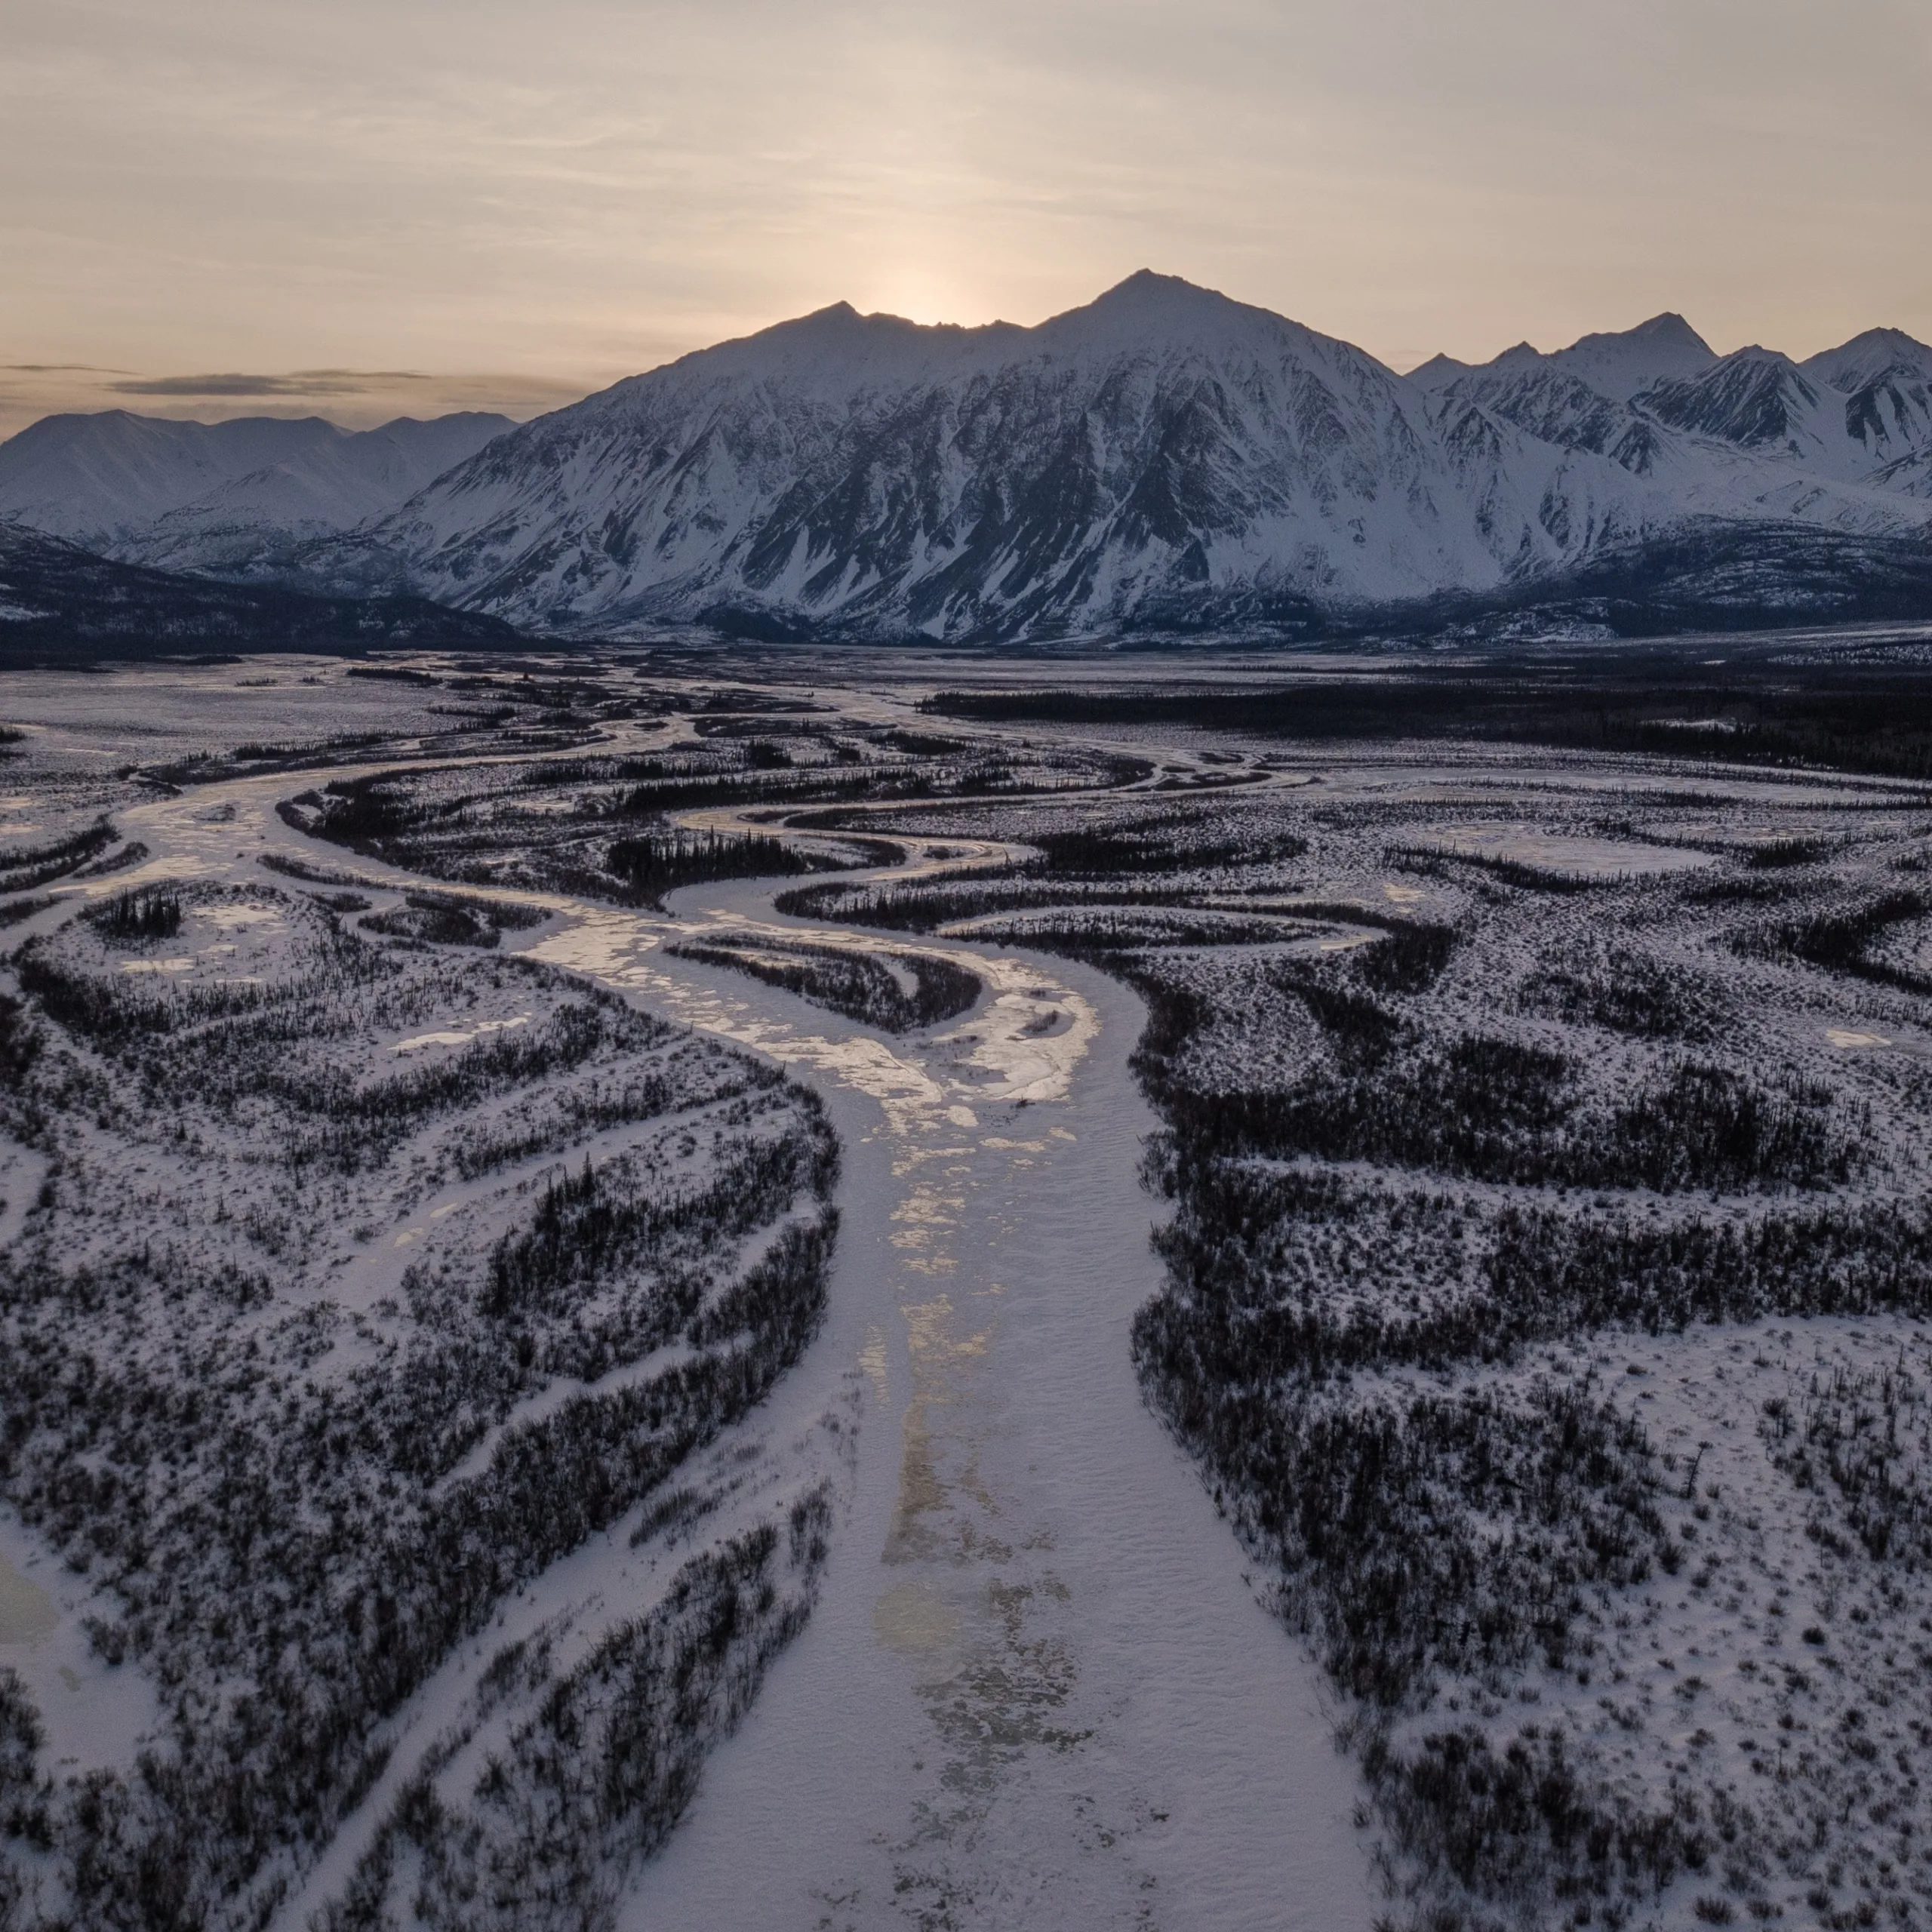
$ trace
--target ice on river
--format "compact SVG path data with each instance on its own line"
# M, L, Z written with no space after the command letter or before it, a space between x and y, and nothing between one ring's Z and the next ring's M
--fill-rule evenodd
M640 1881L623 1922L634 1932L666 1925L1365 1927L1374 1912L1364 1846L1350 1823L1356 1777L1333 1746L1318 1674L1258 1601L1195 1472L1143 1404L1130 1359L1129 1323L1157 1284L1147 1201L1134 1181L1140 1136L1152 1124L1124 1065L1142 1019L1132 995L1095 974L975 955L995 995L950 1032L884 1045L853 1029L801 1026L786 995L681 966L675 1014L773 1052L826 1092L846 1149L841 1247L827 1336L775 1401L805 1415L831 1371L857 1364L872 1389L852 1507L811 1626L772 1674L743 1732L715 1755L691 1814ZM598 964L619 983L677 965L608 950ZM1074 1017L1044 1041L1021 1033L1045 996ZM743 929L759 888L707 910Z

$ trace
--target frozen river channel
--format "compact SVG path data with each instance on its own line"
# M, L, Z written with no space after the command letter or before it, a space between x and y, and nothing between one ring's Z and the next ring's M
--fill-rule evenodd
M1352 1767L1334 1749L1318 1671L1256 1597L1238 1547L1188 1462L1143 1403L1129 1355L1131 1320L1158 1284L1137 1161L1152 1120L1127 1066L1143 1016L1129 991L1085 968L954 941L872 937L780 918L769 884L691 888L663 917L550 895L518 894L553 915L523 949L617 989L648 1010L772 1056L825 1098L844 1148L841 1238L825 1330L760 1418L770 1441L804 1431L854 1379L863 1395L845 1512L811 1624L774 1667L746 1723L709 1760L697 1798L665 1849L637 1875L620 1919L632 1932L659 1928L1006 1927L1361 1928L1374 1909ZM922 1034L886 1037L749 979L667 955L665 943L718 928L784 930L825 944L933 951L974 968L988 989L971 1014ZM389 888L420 881L309 842L272 810L301 783L285 775L204 789L125 815L152 858L100 888L190 875L267 884L261 853L300 851ZM912 865L942 863L911 841Z
M1137 1163L1151 1120L1125 1065L1143 1018L1132 995L1096 973L1012 961L1004 970L1035 983L1004 998L1066 1014L1056 1057L1004 1071L985 1008L936 1036L884 1043L812 1012L832 1052L781 1053L826 1096L845 1149L842 1235L827 1332L780 1403L822 1401L813 1375L857 1359L870 1386L853 1500L812 1624L774 1672L743 1730L712 1758L698 1801L631 1901L627 1927L1365 1927L1372 1913L1351 1767L1334 1751L1315 1670L1254 1598L1234 1543L1189 1465L1142 1402L1129 1356L1131 1318L1158 1284ZM749 1028L801 1022L785 995L720 988ZM768 894L685 894L741 921Z

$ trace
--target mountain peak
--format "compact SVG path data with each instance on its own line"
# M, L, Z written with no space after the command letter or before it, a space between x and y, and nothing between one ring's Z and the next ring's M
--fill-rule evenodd
M1175 318L1238 311L1247 306L1217 291L1195 285L1182 278L1142 268L1090 302L1066 314L1133 318L1137 321Z
M1472 370L1446 357L1438 357L1411 375L1426 389L1439 389L1468 374L1512 375L1548 369L1582 383L1604 396L1623 402L1660 381L1694 377L1717 363L1718 358L1684 317L1675 312L1664 312L1628 330L1588 334L1565 348L1545 355L1525 340Z
M1861 333L1841 345L1808 358L1801 365L1806 373L1841 391L1854 393L1895 374L1921 380L1932 380L1932 348L1903 331L1890 328L1877 328Z
M1798 364L1783 352L1754 343L1746 345L1713 361L1701 374L1706 378L1719 380L1731 371L1759 371L1759 380L1780 380L1801 374Z
M1327 340L1272 310L1245 303L1178 277L1142 269L1102 294L1092 302L1050 318L1029 333L1050 349L1109 354L1140 354L1155 348L1211 354L1270 352L1289 342L1306 353Z
M781 331L804 334L820 334L846 331L884 318L864 316L850 301L841 300L814 311L773 325L771 328L758 333L768 334Z
M1932 360L1932 347L1903 331L1887 326L1869 330L1853 338L1845 348L1878 349L1906 362L1919 363Z
M1185 278L1161 273L1145 267L1134 272L1094 299L1093 306L1132 300L1144 300L1165 297L1207 297L1225 301L1227 298L1187 281Z
M1651 418L1686 432L1753 450L1781 450L1798 456L1816 448L1819 395L1789 357L1754 343L1734 352L1690 377L1663 380L1641 396L1640 407Z
M1685 353L1708 361L1717 360L1715 352L1681 313L1665 311L1626 330L1587 333L1558 355L1567 355L1640 346L1647 351L1669 354Z
M1425 392L1432 392L1470 372L1472 365L1440 352L1407 372L1406 380Z
M1628 338L1649 342L1666 342L1712 354L1709 346L1682 315L1675 312L1663 312L1624 333ZM1586 337L1585 340L1604 339L1601 337Z
M1666 311L1626 331L1588 334L1549 358L1552 363L1605 395L1623 402L1660 382L1694 377L1717 363L1717 354L1680 313Z

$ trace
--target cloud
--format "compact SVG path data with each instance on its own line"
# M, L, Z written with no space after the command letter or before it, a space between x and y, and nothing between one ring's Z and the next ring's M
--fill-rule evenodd
M113 382L106 386L115 393L140 396L197 398L303 398L361 395L378 385L397 382L420 382L432 380L417 372L325 369L274 375L226 373L141 378Z
M42 363L0 364L0 441L49 414L131 408L162 418L212 422L241 417L318 415L346 429L374 428L403 414L424 420L458 410L499 411L518 421L572 402L611 379L611 371L573 380L522 371L427 372L420 370L309 368L270 374L235 372L158 377L100 365Z
M391 382L426 382L438 380L427 373L417 371L359 371L338 368L325 368L294 371L290 380L298 382L310 380L337 380L369 385Z

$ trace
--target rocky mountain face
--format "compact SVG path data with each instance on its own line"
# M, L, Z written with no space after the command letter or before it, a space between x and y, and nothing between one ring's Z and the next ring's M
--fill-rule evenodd
M642 375L499 440L359 537L429 594L539 627L617 632L679 618L755 633L1017 638L1117 627L1269 622L1308 631L1450 601L1531 602L1641 578L1646 550L1668 543L1677 580L1703 544L1734 608L1739 528L1774 540L1746 545L1766 608L1810 608L1802 583L1779 577L1777 530L1803 531L1807 571L1839 540L1909 555L1929 537L1925 350L1903 336L1868 337L1802 368L1759 349L1721 358L1677 315L1545 356L1524 346L1478 368L1438 361L1405 379L1351 346L1174 279L1142 273L1088 306L1035 328L927 328L838 306ZM1841 613L1845 568L1832 567L1833 609Z
M374 533L434 595L548 625L619 624L675 616L894 632L1011 635L1191 609L1204 595L1235 586L1312 605L1420 594L1494 577L1532 527L1545 476L1504 475L1472 490L1410 386L1358 349L1180 283L1141 275L1093 305L1034 328L930 329L838 307L684 360L542 420L440 479Z
M1035 327L928 328L839 306L687 357L462 452L420 488L350 526L354 490L334 491L315 451L217 480L118 541L124 554L183 569L293 580L340 592L398 589L554 633L624 635L677 621L749 635L1017 640L1138 627L1272 626L1286 635L1540 610L1569 626L1744 622L1875 614L1915 614L1932 554L1932 350L1897 331L1874 331L1801 365L1758 347L1721 358L1677 315L1544 355L1524 344L1480 367L1440 358L1404 377L1350 345L1177 279L1142 272L1088 305ZM0 515L19 500L18 438L0 450Z

